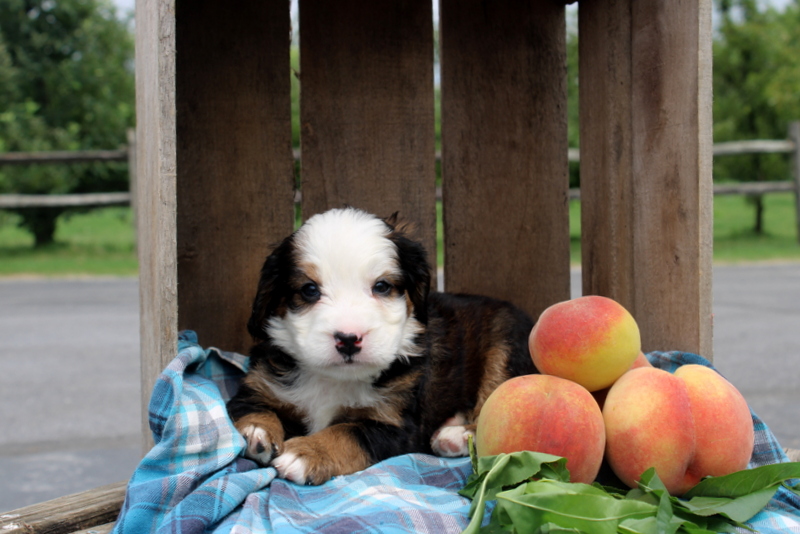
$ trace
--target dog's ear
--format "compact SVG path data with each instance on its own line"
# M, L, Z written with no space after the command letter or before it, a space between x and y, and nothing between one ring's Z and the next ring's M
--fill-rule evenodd
M406 232L410 225L403 223L397 223L395 214L391 217L393 224L389 225L393 229L388 238L394 243L398 253L398 258L403 276L403 287L412 303L416 319L423 324L427 324L427 303L431 281L431 271L426 251L422 244L412 239Z
M286 304L289 278L292 263L293 235L285 239L266 259L262 267L256 295L253 303L251 316L247 324L248 332L256 339L266 340L267 336L264 327L267 318L279 312L280 308Z
M398 223L399 213L398 211L393 212L390 216L385 218L384 221L390 228L395 229Z

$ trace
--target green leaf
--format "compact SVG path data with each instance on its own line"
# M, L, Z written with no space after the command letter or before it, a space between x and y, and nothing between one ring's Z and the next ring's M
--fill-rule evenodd
M473 499L470 523L464 533L513 533L517 532L615 534L711 534L735 531L735 527L749 528L745 522L765 507L781 484L790 479L800 478L800 463L771 465L743 471L722 477L707 478L686 494L687 500L671 496L653 468L643 474L637 487L624 494L616 488L606 488L598 484L570 483L565 459L540 453L523 452L476 459L473 449L473 461L477 470L460 493ZM481 528L486 502L496 498L497 503L488 525Z
M569 480L569 473L565 466L567 461L563 458L547 454L528 451L523 451L510 454L503 454L478 458L476 471L469 477L466 486L458 493L472 499L483 486L487 492L486 499L493 499L497 492L501 491L505 488L512 487L536 477L556 478L560 480Z
M486 501L494 499L499 492L537 477L545 476L557 478L561 480L569 480L569 474L566 468L566 459L553 455L527 451L478 458L477 469L468 480L466 486L458 493L473 500L469 513L471 520L465 532L478 532L483 519Z
M551 523L546 523L539 527L537 534L584 534L580 530L572 528L561 527L561 526Z
M739 523L743 523L751 518L764 508L774 495L780 485L775 485L733 499L725 497L710 497L698 496L681 503L684 507L694 514L702 516L710 516L716 514L721 514Z
M740 471L724 476L706 478L684 494L684 498L689 499L696 496L707 496L735 498L763 490L769 487L775 486L789 479L800 478L800 462L791 462L789 463L773 464Z
M658 476L654 468L650 468L642 475L638 484L638 489L642 494L631 492L629 496L643 501L652 502L657 505L657 510L655 518L655 525L656 531L660 534L675 534L680 526L682 521L675 521L673 506L673 501L666 487Z
M594 534L616 534L618 525L622 520L630 518L643 518L655 514L655 507L644 502L631 500L620 500L588 485L573 484L569 486L583 486L575 492L547 481L539 481L497 494L497 507L519 528L524 526L525 530L534 532L543 525L550 523L566 528Z
M618 532L624 534L660 534L658 530L656 519L655 517L651 516L652 517L627 519L621 522L618 527Z

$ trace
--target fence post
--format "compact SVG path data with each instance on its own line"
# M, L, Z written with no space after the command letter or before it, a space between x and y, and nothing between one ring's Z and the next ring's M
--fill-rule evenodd
M800 121L795 121L790 123L789 128L789 139L794 142L794 147L792 153L792 172L794 184L796 215L796 222L798 243L800 240Z
M132 221L134 231L134 244L138 243L137 209L138 205L137 198L136 159L137 146L136 145L136 134L135 129L131 128L126 131L127 139L127 151L129 175L130 209L131 207Z

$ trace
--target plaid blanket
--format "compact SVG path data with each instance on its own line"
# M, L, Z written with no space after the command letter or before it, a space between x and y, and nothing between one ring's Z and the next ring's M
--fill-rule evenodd
M188 331L180 335L178 355L163 372L154 389L149 406L150 425L156 444L141 462L129 482L124 503L113 533L254 533L289 532L342 533L363 532L386 533L437 533L459 532L466 526L470 502L457 494L472 470L468 458L449 459L417 454L394 457L353 475L338 477L322 485L304 487L276 478L274 468L261 468L240 455L246 445L227 415L225 403L235 392L248 364L246 356L199 346L195 334ZM781 489L771 503L748 524L763 534L800 533L800 497ZM756 443L751 466L788 461L770 430L754 415ZM685 363L711 364L697 355L674 352L656 352L647 355L654 365L671 371Z

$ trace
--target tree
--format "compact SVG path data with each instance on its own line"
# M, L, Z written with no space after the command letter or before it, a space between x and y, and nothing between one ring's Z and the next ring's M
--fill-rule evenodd
M107 0L3 0L0 4L0 151L114 149L125 143L127 129L133 125L135 113L133 71L133 39L128 22L117 18L113 5ZM0 192L37 194L126 190L127 175L124 165L85 164L76 166L38 165L0 168ZM52 242L56 220L65 210L61 208L19 210L22 225L34 234L37 246Z
M800 8L796 0L781 13L772 8L762 9L756 0L716 0L719 19L714 46L714 142L753 139L781 139L786 137L789 121L800 119L800 104L795 98L800 85L800 36ZM733 156L717 159L714 164L714 179L746 181L763 180L789 176L788 160L785 156L775 154ZM763 204L761 195L751 197L755 207L754 232L763 233Z

